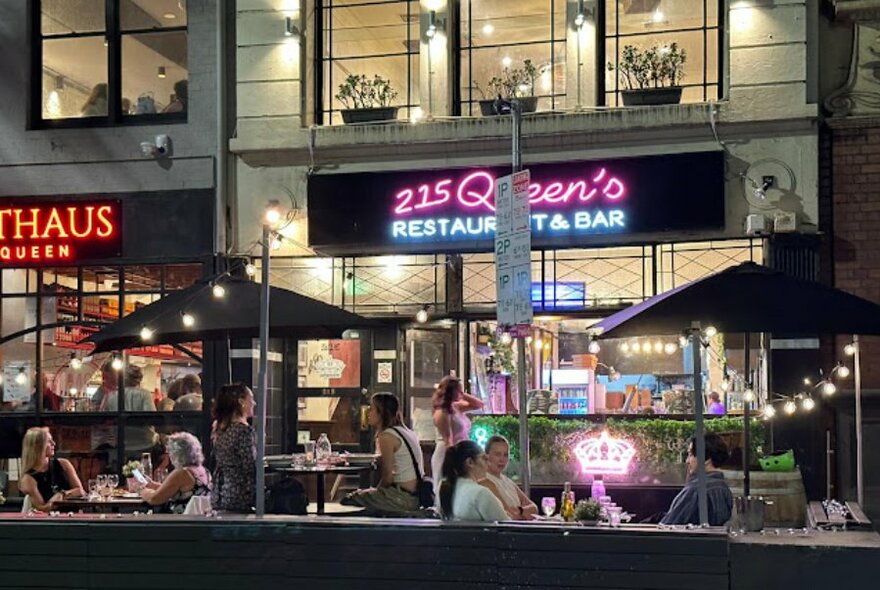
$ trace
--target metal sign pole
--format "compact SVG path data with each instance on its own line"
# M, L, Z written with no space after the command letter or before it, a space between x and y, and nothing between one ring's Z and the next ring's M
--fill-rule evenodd
M262 517L265 513L265 474L264 465L267 411L268 359L270 285L269 272L270 259L269 246L270 228L264 222L262 230L262 266L260 300L260 316L258 374L258 384L256 402L256 416L255 420L257 449L256 456L256 517Z
M692 331L692 336L694 384L695 443L695 449L697 465L698 505L700 525L708 527L708 510L705 462L705 430L703 416L703 392L701 371L702 335L699 324L694 324Z
M856 439L856 469L857 491L857 500L860 507L864 507L863 457L862 434L862 412L861 389L860 354L859 335L853 335L854 353L854 375L855 397L855 417Z

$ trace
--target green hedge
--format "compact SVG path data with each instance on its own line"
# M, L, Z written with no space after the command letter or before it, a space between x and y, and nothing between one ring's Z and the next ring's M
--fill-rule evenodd
M556 419L543 416L533 416L528 419L530 438L530 457L532 462L565 463L572 462L571 445L587 431L599 431L606 429L613 435L629 439L637 449L639 466L647 470L663 470L671 464L680 464L687 450L688 442L695 432L695 422L691 420L679 420L664 418L650 418L626 420L609 417L603 424L577 419ZM500 416L473 416L472 437L475 441L474 431L479 428L485 428L488 434L501 434L511 442L511 461L519 461L519 418L513 415ZM742 418L736 417L706 418L705 427L708 432L733 432L742 430ZM763 422L753 419L751 445L753 458L757 456L764 444L765 431Z

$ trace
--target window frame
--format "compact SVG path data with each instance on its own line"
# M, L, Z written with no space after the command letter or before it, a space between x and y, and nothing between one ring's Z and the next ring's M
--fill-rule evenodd
M107 45L107 58L108 112L106 116L70 117L55 119L44 119L42 112L43 45L44 39L72 39L97 36L101 33L70 33L44 36L42 32L42 0L28 0L28 23L30 54L30 78L28 86L28 129L70 129L186 123L189 109L179 112L132 115L122 115L122 37L147 33L184 32L187 37L187 53L189 53L189 17L185 26L165 27L158 29L133 29L122 32L120 20L120 0L104 0L105 10L105 27L104 34Z

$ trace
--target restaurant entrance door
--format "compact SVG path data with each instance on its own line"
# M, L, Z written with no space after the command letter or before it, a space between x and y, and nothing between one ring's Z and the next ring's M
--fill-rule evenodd
M420 440L434 440L434 433L432 415L431 397L439 381L457 368L458 342L454 326L406 328L404 336L406 356L404 364L405 388L404 412L411 418L413 429L418 433Z

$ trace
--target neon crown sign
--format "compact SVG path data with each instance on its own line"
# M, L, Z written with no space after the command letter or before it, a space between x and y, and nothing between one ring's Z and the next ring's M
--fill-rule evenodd
M607 431L603 431L599 437L588 438L581 441L574 446L573 451L581 466L582 472L588 474L626 474L636 453L633 443L623 439L609 437Z
M427 239L460 239L489 238L494 235L496 226L494 199L496 176L488 170L475 170L459 178L445 177L432 183L424 183L406 186L396 192L392 206L391 237L396 241ZM619 207L628 191L626 183L613 175L606 167L598 167L589 173L568 179L554 178L533 180L529 185L529 201L532 208L531 227L533 233L550 235L577 232L603 233L624 230L627 226L626 212Z

